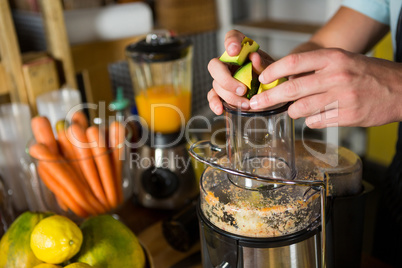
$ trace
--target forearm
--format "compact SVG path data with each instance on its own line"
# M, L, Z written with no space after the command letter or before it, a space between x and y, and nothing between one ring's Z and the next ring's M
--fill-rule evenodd
M319 30L313 34L309 41L298 46L290 52L292 53L303 52L324 48L339 48L356 53L366 53L389 31L389 27L366 16L356 11L345 7L341 7L332 19L328 22Z
M310 41L303 43L294 48L290 53L290 54L295 53L305 52L314 50L318 49L323 48L323 47L314 42Z

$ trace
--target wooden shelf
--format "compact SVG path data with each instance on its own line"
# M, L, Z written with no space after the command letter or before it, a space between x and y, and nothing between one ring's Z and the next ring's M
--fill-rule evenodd
M300 40L304 40L309 37L319 29L322 26L318 24L311 24L300 22L278 21L277 20L265 19L266 20L254 21L245 21L240 23L234 24L234 28L244 32L252 33L269 37L280 37L288 39Z
M282 21L267 19L264 20L244 22L240 24L245 26L248 27L260 28L265 29L269 29L281 31L285 31L295 33L303 33L312 34L318 30L321 26L322 25L316 24L310 24L302 22L296 22Z

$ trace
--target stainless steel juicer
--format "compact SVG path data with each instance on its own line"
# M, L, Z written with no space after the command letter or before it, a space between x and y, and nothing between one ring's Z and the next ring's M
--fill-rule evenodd
M270 110L253 112L243 111L224 103L227 142L225 147L220 147L209 141L200 141L191 146L190 153L193 157L209 166L204 172L200 181L200 200L198 206L198 213L200 229L203 267L332 267L332 262L327 266L327 259L333 260L332 247L328 248L326 224L331 217L331 206L326 202L336 195L357 195L362 191L361 174L361 161L354 153L344 148L314 141L295 141L293 121L287 114L288 103Z

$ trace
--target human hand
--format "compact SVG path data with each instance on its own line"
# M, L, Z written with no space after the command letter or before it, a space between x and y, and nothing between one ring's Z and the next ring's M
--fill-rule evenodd
M293 101L288 110L289 116L295 119L306 116L306 124L311 128L322 128L332 126L376 126L402 120L402 106L400 102L402 98L402 64L348 52L340 49L320 49L318 50L288 55L267 67L259 76L260 82L267 83L282 77L289 77L288 81L281 84L274 88L254 96L249 102L252 109L266 108L281 103Z
M213 79L213 87L207 95L210 107L213 112L218 115L222 114L223 108L221 98L228 103L237 107L241 107L241 109L246 110L250 109L249 99L243 97L247 91L247 87L242 83L232 77L232 74L234 70L231 66L222 62L217 58L213 58L208 65L208 69ZM245 35L236 30L231 30L226 35L224 44L226 50L230 56L235 56L239 54L241 49L241 43ZM262 72L268 64L274 61L269 55L260 50L256 53L251 53L248 57L252 60L254 69L258 74Z

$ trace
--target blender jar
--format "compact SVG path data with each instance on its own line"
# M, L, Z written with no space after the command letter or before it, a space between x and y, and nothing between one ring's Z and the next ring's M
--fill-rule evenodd
M149 129L154 132L165 134L178 132L190 117L191 109L192 64L193 48L190 40L171 36L168 31L161 30L148 34L146 38L136 43L130 44L126 49L126 55L128 59L129 67L134 88L135 97L138 113L145 121Z

